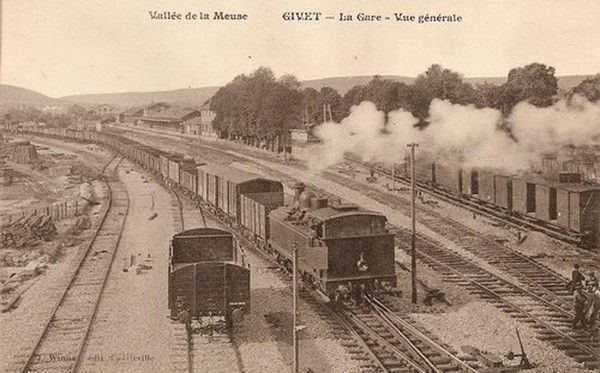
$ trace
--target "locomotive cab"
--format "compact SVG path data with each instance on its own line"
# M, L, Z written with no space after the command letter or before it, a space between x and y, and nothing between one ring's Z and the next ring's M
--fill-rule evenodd
M393 237L385 227L386 219L384 215L376 212L364 210L353 204L334 203L330 205L326 199L312 195L308 204L308 193L304 192L298 195L296 207L282 207L270 213L270 244L281 256L284 262L291 264L293 254L292 249L294 242L298 249L299 269L304 279L331 298L340 288L349 284L359 285L363 284L369 289L386 282L391 288L396 286L395 262Z

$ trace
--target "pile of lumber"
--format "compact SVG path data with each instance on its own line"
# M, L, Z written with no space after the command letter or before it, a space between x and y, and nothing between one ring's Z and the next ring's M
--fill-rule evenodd
M4 248L18 248L23 246L32 239L38 239L46 241L52 240L55 236L57 231L52 218L49 215L33 213L22 218L16 220L4 226L0 230L0 246Z

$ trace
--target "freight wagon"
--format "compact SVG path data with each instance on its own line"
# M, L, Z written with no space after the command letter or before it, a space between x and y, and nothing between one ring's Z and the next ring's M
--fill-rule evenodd
M250 271L240 259L238 255L237 245L232 234L223 230L211 228L198 228L185 231L175 235L171 242L169 253L168 306L172 316L176 317L180 311L187 309L194 318L206 316L223 316L229 322L232 314L236 308L244 313L250 313Z
M283 204L283 185L277 181L262 178L254 174L232 168L226 168L222 166L210 165L207 165L198 167L198 179L203 182L202 190L199 194L206 196L206 200L228 216L234 219L237 223L241 223L246 216L242 217L240 213L241 197L243 194L249 199L263 203L268 210L273 206L279 206Z
M442 165L437 163L435 167L435 171L436 173L435 178L436 186L441 189L455 194L459 195L463 193L463 174L461 168L457 165Z

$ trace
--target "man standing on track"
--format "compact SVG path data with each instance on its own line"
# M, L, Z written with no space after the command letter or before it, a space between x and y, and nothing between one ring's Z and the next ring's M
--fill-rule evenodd
M577 285L582 285L585 278L579 269L579 265L575 263L574 268L573 272L572 270L571 290L572 294L574 292Z

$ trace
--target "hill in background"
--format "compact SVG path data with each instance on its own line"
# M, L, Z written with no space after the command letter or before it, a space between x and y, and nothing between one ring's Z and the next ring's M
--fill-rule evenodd
M181 104L183 105L200 106L213 95L220 87L203 87L201 88L193 88L164 91L146 92L110 93L102 94L97 94L75 95L61 97L60 100L66 102L82 104L99 104L104 103L119 107L126 107L146 105L152 102L165 102Z
M52 106L77 104L88 107L100 104L109 104L119 108L125 108L144 105L154 102L164 102L199 107L217 91L220 87L211 87L193 88L164 91L93 94L77 95L72 95L59 98L52 98L31 90L15 86L0 84L0 109L10 107L18 107L24 105L32 106L40 109L48 106ZM337 90L340 94L344 94L355 85L367 84L373 76L354 76L352 77L335 77L302 81L302 87L311 87L319 90L323 87L329 86ZM559 76L559 88L563 91L568 91L592 75ZM467 83L478 84L486 82L498 85L505 83L506 78L463 78ZM382 75L381 79L389 79L409 84L413 82L415 78L391 75Z
M23 105L36 107L37 108L43 108L49 106L61 105L60 100L55 99L32 90L12 85L0 84L0 108L5 107L18 107Z

